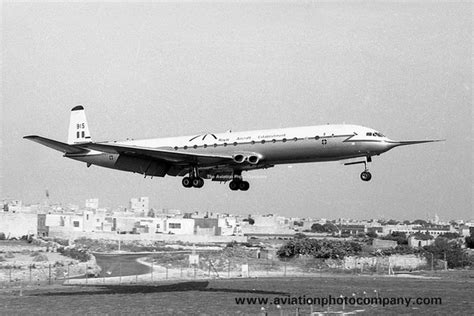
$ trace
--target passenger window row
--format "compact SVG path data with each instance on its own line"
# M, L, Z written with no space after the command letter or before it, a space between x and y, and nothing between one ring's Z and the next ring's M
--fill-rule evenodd
M193 145L192 148L196 149L200 147L207 148L211 146L215 147L222 146L226 147L231 144L229 144L225 142L221 144L214 143L213 145L206 144L202 145ZM284 138L280 140L272 139L273 140L267 142L270 142L275 143L280 141L284 143L288 141L293 141L295 142L299 140L304 140L304 138L299 138L295 137L291 139ZM249 144L254 145L257 143L254 139L250 142L241 143L233 142L231 145L235 146L245 144ZM185 150L192 147L188 147L186 145L181 148ZM258 143L264 144L268 141L262 140ZM322 137L318 136L313 137L316 140L318 140ZM322 136L323 138L328 137L334 137L334 133L330 136ZM173 148L176 150L180 149L180 147L176 146Z

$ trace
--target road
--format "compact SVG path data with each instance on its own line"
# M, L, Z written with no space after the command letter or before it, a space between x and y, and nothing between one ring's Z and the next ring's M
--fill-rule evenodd
M112 255L108 254L99 254L95 253L94 255L96 258L97 263L102 269L99 277L112 277L134 275L138 275L143 274L150 273L150 267L139 263L136 260L139 258L146 257L146 254L116 254Z

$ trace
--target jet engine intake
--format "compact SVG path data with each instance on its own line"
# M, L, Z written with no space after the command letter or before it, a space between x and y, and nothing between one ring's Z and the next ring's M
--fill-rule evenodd
M249 164L255 165L258 164L261 159L261 157L259 154L253 153L239 153L233 155L233 160L237 163L241 164L246 162Z
M251 164L258 164L258 163L260 159L260 157L256 155L251 155L247 157L247 161Z
M242 163L245 162L246 158L243 154L237 154L233 156L234 161L238 163Z

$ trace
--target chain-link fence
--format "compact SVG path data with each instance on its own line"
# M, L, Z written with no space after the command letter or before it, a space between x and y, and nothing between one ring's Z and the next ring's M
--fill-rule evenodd
M436 258L431 261L421 258L397 257L347 258L343 260L333 259L321 259L309 257L287 258L267 258L232 257L214 253L194 254L144 254L97 256L97 264L83 263L50 263L46 262L31 264L27 266L14 264L4 265L0 268L0 288L62 284L123 284L164 281L169 280L192 280L232 278L291 277L321 277L336 273L351 274L384 274L407 273L416 270L444 270L447 264L443 261Z

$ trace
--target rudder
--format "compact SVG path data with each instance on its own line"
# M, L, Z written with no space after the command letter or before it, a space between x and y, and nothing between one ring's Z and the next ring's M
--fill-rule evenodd
M74 144L81 143L92 142L87 122L84 107L81 105L79 105L73 108L72 107L70 118L68 138L68 144Z

